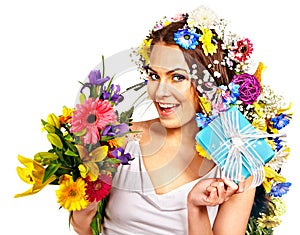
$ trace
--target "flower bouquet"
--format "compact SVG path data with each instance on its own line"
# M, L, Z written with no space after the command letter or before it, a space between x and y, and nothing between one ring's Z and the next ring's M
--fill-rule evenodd
M73 210L79 210L83 209L93 202L98 202L98 210L90 226L94 234L99 234L101 231L101 222L103 218L103 212L107 198L110 192L113 178L119 164L127 165L133 159L129 153L124 153L123 145L127 134L131 132L130 127L133 108L119 114L114 107L123 100L120 91L120 85L113 85L113 78L104 75L104 58L102 57L103 68L102 75L100 70L92 70L88 77L89 81L82 84L79 97L79 102L75 108L68 108L64 106L61 115L49 114L46 120L42 120L42 129L47 132L47 138L51 145L51 147L48 151L36 153L32 159L19 155L18 158L25 168L17 167L17 172L20 178L25 182L32 185L32 188L20 194L16 194L15 197L20 197L34 194L38 192L48 185L60 185L56 191L57 201L59 205L70 212L70 219Z

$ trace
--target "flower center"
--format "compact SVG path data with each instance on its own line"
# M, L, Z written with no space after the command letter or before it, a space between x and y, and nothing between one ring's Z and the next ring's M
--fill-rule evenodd
M189 34L185 34L184 37L185 40L189 40L190 39L190 35Z
M95 183L94 188L96 190L100 190L102 186L101 182L100 182L96 184Z
M240 49L241 54L242 53L246 53L248 50L247 46L242 46Z
M96 115L94 114L90 114L87 119L87 122L90 123L90 124L95 122L96 120Z
M70 198L71 197L75 197L77 195L77 191L75 190L71 190L69 193Z

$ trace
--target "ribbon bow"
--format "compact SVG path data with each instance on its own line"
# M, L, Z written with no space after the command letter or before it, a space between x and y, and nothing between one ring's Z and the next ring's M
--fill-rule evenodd
M210 155L215 161L222 171L222 177L228 178L235 181L239 181L252 175L255 177L252 182L252 186L260 185L264 179L264 171L263 167L265 163L269 161L275 154L271 147L265 142L264 138L273 137L284 136L284 134L269 134L255 129L247 119L243 115L240 111L233 107L226 111L220 113L219 117L210 123L209 126L213 132L217 139L221 140L221 143L219 140L219 146L211 145Z

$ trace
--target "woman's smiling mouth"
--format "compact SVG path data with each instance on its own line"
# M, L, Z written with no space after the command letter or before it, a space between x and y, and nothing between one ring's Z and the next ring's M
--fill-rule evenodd
M179 107L179 104L169 103L156 102L157 104L158 110L160 115L163 116L168 116L174 113L177 107Z

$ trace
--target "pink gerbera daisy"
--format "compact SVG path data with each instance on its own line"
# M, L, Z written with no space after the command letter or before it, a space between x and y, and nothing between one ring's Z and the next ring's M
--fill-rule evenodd
M84 140L84 144L95 144L100 140L99 130L108 124L116 121L116 114L113 109L112 105L106 100L99 100L98 97L95 101L94 98L90 98L85 100L83 104L77 104L76 109L73 114L71 122L72 128L69 130L73 133L79 133L85 131Z
M88 201L92 202L97 201L97 202L106 197L107 197L110 191L112 182L112 179L110 175L104 174L105 175L101 175L96 181L87 181L86 188L86 193L88 200Z

